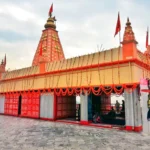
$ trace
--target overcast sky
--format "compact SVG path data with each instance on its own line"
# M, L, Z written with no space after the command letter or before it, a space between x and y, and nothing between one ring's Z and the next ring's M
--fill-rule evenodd
M129 16L137 41L139 42L138 47L141 51L145 50L146 29L149 24L150 26L150 16L149 18L150 10L149 8L150 4L150 0L52 0L0 0L0 58L1 60L4 56L6 52L7 56L7 68L16 69L31 66L32 60L35 52L43 29L45 24L48 17L48 13L50 6L53 1L54 5L54 10L53 14L56 16L57 22L57 27L63 48L66 58L77 56L94 52L98 51L97 46L103 45L102 48L105 49L113 48L118 46L118 36L114 37L115 28L117 20L117 14L120 10L121 23L122 27L121 34L123 36L124 29L127 18Z

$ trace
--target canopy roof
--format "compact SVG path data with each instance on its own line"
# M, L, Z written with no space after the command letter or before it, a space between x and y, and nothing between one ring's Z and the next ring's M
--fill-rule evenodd
M49 73L53 72L54 71L58 71L78 68L82 67L86 67L89 66L89 67L93 65L99 65L110 62L114 62L119 60L120 62L122 59L122 53L121 48L115 48L107 50L100 52L98 52L90 54L77 57L66 59L58 61L50 62L51 63L46 63L46 72ZM30 75L36 75L40 74L39 70L39 66L33 66L29 67L21 69L10 71L6 71L8 72L3 73L2 80L12 79L22 77L26 77Z

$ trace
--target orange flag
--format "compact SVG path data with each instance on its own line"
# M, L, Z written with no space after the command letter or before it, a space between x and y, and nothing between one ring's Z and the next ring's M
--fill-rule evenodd
M115 37L118 33L119 31L120 33L121 27L120 16L118 12L118 17L116 26L116 30L114 36Z
M49 15L50 17L53 11L53 2L52 4L49 11Z
M149 35L149 29L147 27L146 39L146 48L147 48L149 44L148 45Z
M41 41L40 48L39 55L42 56L42 43Z

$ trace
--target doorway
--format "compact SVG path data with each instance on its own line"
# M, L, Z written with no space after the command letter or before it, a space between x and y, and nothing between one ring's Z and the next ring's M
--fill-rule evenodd
M18 115L21 115L21 110L22 100L22 96L20 94L19 98L18 107Z
M56 110L57 108L56 117L57 121L66 122L72 123L76 123L78 122L79 124L80 116L80 106L79 101L80 101L78 97L78 105L77 102L75 94L74 96L70 96L66 95L67 96L57 96L56 100L57 102Z
M116 103L116 98L117 98L119 102L124 100L121 99L123 99L122 95L118 96L118 98L115 94L113 98L112 95L107 95L103 93L99 96L97 96L92 93L89 95L90 99L88 99L88 102L91 98L92 108L91 106L92 112L92 117L93 115L92 122L98 124L98 123L105 124L114 125L118 125L122 126L125 125L125 112L123 108L120 106L124 105L120 103L119 111L116 110L115 101ZM90 112L89 109L88 112Z

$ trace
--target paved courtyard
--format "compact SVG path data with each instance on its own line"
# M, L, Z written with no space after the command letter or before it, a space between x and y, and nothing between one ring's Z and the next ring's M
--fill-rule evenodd
M0 150L62 150L118 150L150 150L150 136L139 134L141 133L135 133L123 131L120 131L112 129L104 129L88 127L76 125L72 125L55 122L44 121L31 119L11 117L7 116L0 116Z

